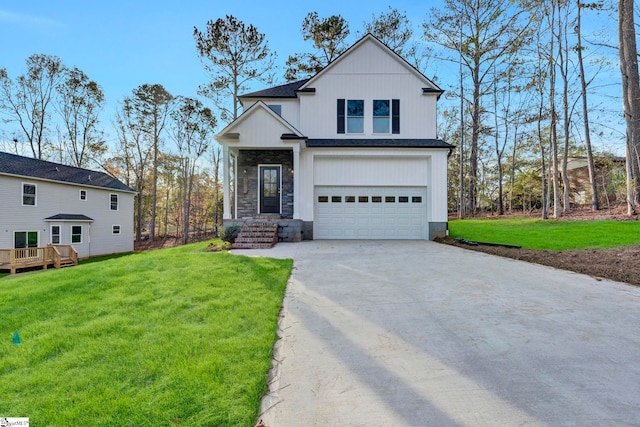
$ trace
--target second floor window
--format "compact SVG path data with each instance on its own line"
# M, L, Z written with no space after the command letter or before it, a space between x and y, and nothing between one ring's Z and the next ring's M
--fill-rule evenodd
M29 184L23 183L22 200L22 204L26 206L36 206L36 184Z
M367 122L371 116L372 122L371 127L367 126L366 133L383 134L400 134L400 99L377 99L372 101L372 113L367 115ZM365 133L365 100L355 100L337 99L337 134L361 134Z
M400 102L397 98L392 100L373 100L373 133L387 133L400 134Z
M87 194L86 190L80 190L79 194L80 194L79 198L81 199L79 200L86 201L87 199Z
M115 211L119 210L118 209L118 195L116 194L111 194L110 197L110 210Z
M347 100L347 133L364 133L364 100Z

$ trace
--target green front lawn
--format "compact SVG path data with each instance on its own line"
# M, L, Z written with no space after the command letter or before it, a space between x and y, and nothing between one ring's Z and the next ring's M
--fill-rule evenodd
M3 387L0 402L0 417L29 417L32 425L134 425L139 426L184 425L248 426L253 424L264 392L284 289L293 261L243 257L205 251L206 242L175 248L140 253L60 270L50 270L0 278L0 383ZM20 334L22 345L11 344L16 329Z
M561 250L595 248L606 248L636 244L640 244L640 221L578 221L527 219L513 219L469 220L449 221L449 232L451 237L477 241L519 245L525 248L543 250Z

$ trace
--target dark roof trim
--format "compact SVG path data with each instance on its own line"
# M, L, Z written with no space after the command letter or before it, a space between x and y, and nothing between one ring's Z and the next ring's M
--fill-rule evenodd
M422 93L425 94L435 93L439 96L436 98L439 100L441 95L444 93L444 90L431 88L422 88Z
M438 139L307 139L307 147L330 148L338 147L343 148L443 148L452 149L454 146Z
M305 136L301 136L291 133L283 133L281 136L281 140L307 140L307 137Z
M86 215L80 214L58 214L44 219L47 221L65 221L86 222L93 222L94 220Z

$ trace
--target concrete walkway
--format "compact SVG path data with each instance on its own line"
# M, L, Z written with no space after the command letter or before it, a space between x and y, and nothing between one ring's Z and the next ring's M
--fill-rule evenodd
M640 288L430 242L416 241L315 241L292 244L281 243L269 250L233 251L240 254L294 258L294 268L285 298L270 394L264 399L262 421L269 427L298 426L403 426L640 425Z

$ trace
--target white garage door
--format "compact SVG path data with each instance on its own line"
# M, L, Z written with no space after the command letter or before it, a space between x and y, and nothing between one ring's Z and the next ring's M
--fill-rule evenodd
M317 186L315 193L314 239L426 239L427 220L426 201L426 187L345 187Z

